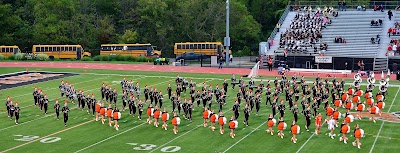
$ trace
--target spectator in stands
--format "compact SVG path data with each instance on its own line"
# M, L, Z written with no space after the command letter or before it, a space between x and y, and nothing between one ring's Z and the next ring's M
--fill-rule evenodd
M391 22L391 19L393 15L392 11L390 9L388 12L388 17Z
M397 35L397 29L395 28L392 29L392 34L395 35Z
M392 50L395 52L397 52L397 46L398 48L397 43L396 43L392 46Z
M382 12L384 12L384 9L382 3L379 7L379 10Z
M280 24L280 23L277 23L276 25L277 31L278 33L281 25Z
M364 71L364 67L365 65L362 59L361 64L361 71Z
M346 11L346 2L343 0L342 5L342 12L343 10Z
M372 44L375 44L375 38L373 37L371 37L371 40L370 40Z
M382 25L383 24L383 20L379 19L378 18L379 25Z
M393 48L392 44L389 44L388 49L388 51L392 51L393 49Z
M362 11L362 6L358 5L360 6L357 6L357 11Z
M376 5L374 5L374 11L377 11L378 10L378 6Z
M393 31L394 30L390 27L388 30L388 34L390 38L390 35Z
M332 11L332 16L336 18L336 16L337 18L339 14L338 11Z
M366 6L364 4L362 7L363 12L364 11L366 11Z
M397 11L400 11L400 6L398 6L394 9Z
M375 40L379 45L380 43L380 36L379 33L376 37L376 40Z
M347 70L348 64L349 63L345 62L345 70Z
M362 70L361 69L361 61L359 59L358 64L358 71Z
M340 11L342 7L342 2L340 0L338 3L338 11Z

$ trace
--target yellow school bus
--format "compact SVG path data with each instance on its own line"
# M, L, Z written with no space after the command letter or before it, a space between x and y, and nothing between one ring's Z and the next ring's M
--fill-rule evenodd
M102 44L101 46L100 55L113 55L132 56L136 57L143 56L149 57L156 56L161 56L161 51L156 50L156 47L151 45L152 44Z
M56 58L63 59L68 59L75 58L79 60L83 57L89 57L92 55L88 52L84 52L84 51L81 45L33 45L32 49L32 53L36 55L39 54L44 54L48 55L49 59L51 59L51 60Z
M4 56L6 58L11 55L13 55L21 52L18 46L0 46L0 54Z
M225 54L225 50L223 44L220 42L188 42L184 43L175 43L174 48L174 54L177 55L183 54L187 52L193 52L196 54L203 54L211 56L221 55L222 54L220 53ZM231 50L229 50L229 54L231 54Z

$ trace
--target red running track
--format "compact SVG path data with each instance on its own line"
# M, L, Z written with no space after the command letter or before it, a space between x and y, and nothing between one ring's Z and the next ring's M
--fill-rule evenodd
M13 67L36 68L66 68L89 69L119 70L145 71L158 72L176 72L195 73L218 74L229 74L248 75L252 69L246 68L227 68L219 69L216 67L202 67L180 66L164 65L142 64L124 64L102 63L93 63L71 62L0 62L0 67ZM278 76L277 70L269 71L265 69L261 69L258 74L261 76ZM295 73L299 76L303 75L309 77L317 76L319 74L313 73L306 73L290 72L286 75L291 76ZM353 78L355 73L353 73L346 77L340 74L335 77L342 78ZM321 72L320 77L327 77L328 74L333 75L329 73L325 73ZM395 75L391 75L391 80L395 80ZM375 76L378 80L380 78L380 74Z

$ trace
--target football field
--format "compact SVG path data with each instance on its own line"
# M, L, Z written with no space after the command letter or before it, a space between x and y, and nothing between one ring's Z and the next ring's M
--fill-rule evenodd
M291 142L290 124L293 119L292 113L287 108L284 118L289 127L284 131L285 136L282 140L276 134L272 136L266 133L268 116L271 112L271 107L265 105L265 94L262 95L260 114L251 113L248 127L244 126L243 103L241 105L240 115L238 120L239 125L235 132L235 139L229 136L229 127L225 125L225 133L221 136L217 126L214 132L208 127L203 127L202 108L195 105L193 113L193 122L191 123L180 116L181 120L179 127L179 133L175 135L172 131L172 126L169 120L167 130L146 123L147 116L144 111L141 121L137 117L137 113L134 118L129 114L129 110L121 111L122 116L119 121L120 127L118 131L99 121L95 121L93 116L84 110L78 109L76 104L68 103L70 109L68 126L64 127L61 115L60 121L56 119L53 107L56 97L62 103L65 98L61 98L59 88L61 78L43 82L36 83L0 90L0 98L4 103L7 96L11 97L14 102L18 102L21 109L19 122L17 126L14 121L7 118L7 112L4 104L0 108L0 152L64 152L68 153L75 152L136 152L140 153L155 152L175 152L179 153L199 152L203 153L226 152L305 152L375 152L396 153L400 148L400 123L394 121L380 120L374 123L365 118L350 123L352 135L355 123L365 130L365 137L361 139L361 150L351 144L355 140L354 136L349 137L348 144L339 141L339 136L332 140L328 135L327 125L325 123L319 135L312 134L315 128L313 119L309 133L304 129L305 121L304 116L299 114L298 124L301 128L301 132L297 137L297 145ZM108 70L59 69L49 68L30 68L29 71L52 72L66 72L79 74L63 78L74 85L76 89L84 89L85 95L93 93L97 100L101 99L100 88L103 82L117 89L119 97L117 103L120 109L122 105L121 98L122 93L120 82L124 77L128 80L139 82L142 92L145 85L154 86L164 94L163 107L166 107L171 116L172 104L167 95L167 86L170 81L173 91L176 89L175 83L176 73ZM178 73L182 78L191 79L197 83L196 90L201 88L201 83L212 84L214 89L216 83L221 87L225 77L230 84L231 75L223 74L212 74ZM386 105L382 112L388 113L400 112L400 98L399 94L400 88L398 81L391 81L385 101ZM32 94L35 86L42 89L50 100L49 111L47 115L35 106ZM224 114L227 119L233 115L232 110L238 87L232 90L229 83L227 102L223 109ZM0 75L25 71L25 68L0 68ZM266 80L271 79L271 85L273 86L274 77L261 76L255 81L257 85L260 79ZM212 109L218 110L218 104L213 102ZM189 91L181 97L190 98ZM351 83L354 81L347 78L346 83ZM345 109L341 108L340 113L345 114ZM340 134L338 127L335 131L336 135ZM314 81L316 78L307 78L308 81ZM378 88L377 84L373 95L375 95ZM146 110L149 102L143 105ZM145 95L141 94L139 98L143 99ZM325 111L320 109L325 118ZM298 103L299 111L301 111L301 107ZM244 82L249 82L247 77ZM361 90L365 90L364 84ZM364 96L360 100L365 101ZM277 131L276 125L273 130Z

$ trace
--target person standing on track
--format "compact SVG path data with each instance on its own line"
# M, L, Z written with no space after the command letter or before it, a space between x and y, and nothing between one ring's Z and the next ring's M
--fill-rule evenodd
M68 119L68 114L70 110L68 106L67 105L67 100L65 100L64 105L64 107L62 109L64 121L64 125L66 128Z

